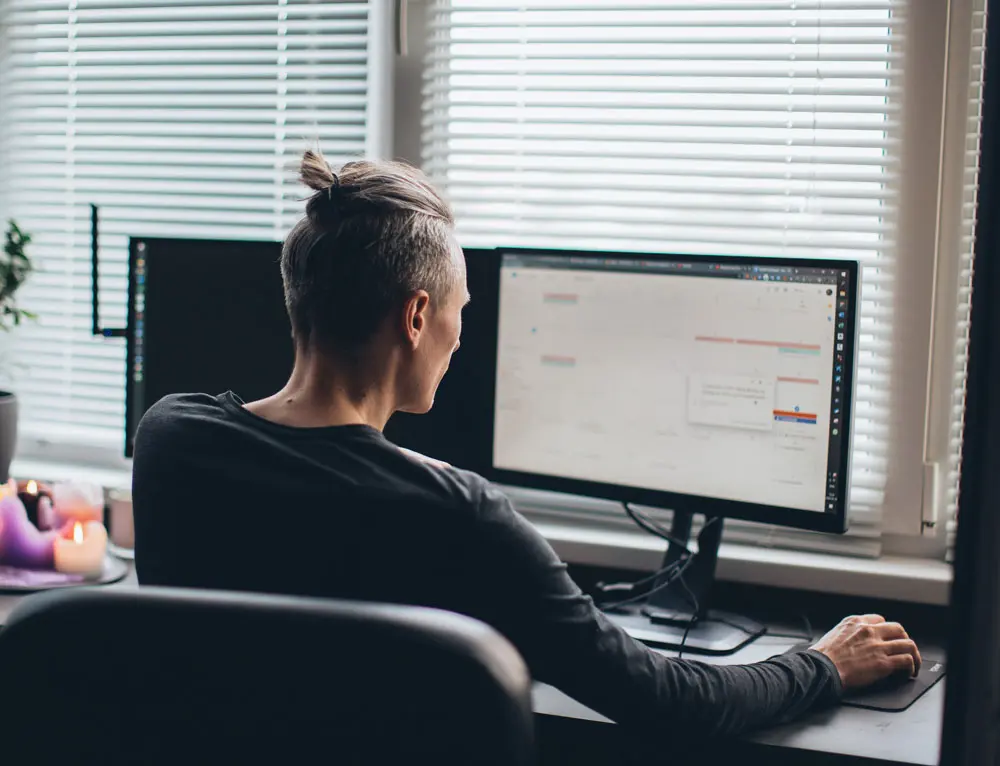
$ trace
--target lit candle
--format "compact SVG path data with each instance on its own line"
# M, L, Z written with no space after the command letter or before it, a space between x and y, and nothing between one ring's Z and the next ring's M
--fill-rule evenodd
M51 489L44 484L33 480L23 482L17 482L17 493L25 507L30 521L37 527L44 530L51 527L50 520L42 519L46 505L51 509ZM49 520L49 524L44 523Z
M68 537L59 536L54 540L53 551L54 564L56 571L71 574L96 575L103 570L107 541L107 532L101 523L94 521L81 522L77 521L67 528L70 533Z
M14 492L4 491L0 503L0 564L25 569L52 569L54 561L53 548L57 532L40 532L29 520L25 507Z
M72 522L103 521L104 507L103 491L99 486L74 482L54 484L52 495L52 504L56 514L62 522Z

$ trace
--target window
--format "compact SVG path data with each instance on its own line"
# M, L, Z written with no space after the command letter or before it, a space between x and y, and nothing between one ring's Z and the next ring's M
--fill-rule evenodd
M198 4L168 0L4 0L0 73L0 211L34 236L33 252L38 269L22 293L24 306L37 312L41 319L16 333L14 388L20 397L22 436L122 453L125 367L123 342L91 337L89 204L98 204L101 214L101 320L106 327L124 325L128 238L132 235L280 240L298 215L302 193L289 169L306 146L317 139L332 162L380 152L379 109L378 62L388 58L375 42L383 4L310 0L215 0Z
M920 486L924 468L901 424L912 407L925 404L924 392L909 382L911 367L927 350L928 337L908 340L909 328L930 322L929 299L901 289L901 271L917 273L931 285L934 253L900 245L902 218L922 217L901 181L905 151L903 123L906 89L932 86L906 75L911 12L931 13L902 0L697 3L666 0L621 4L605 0L507 4L467 0L438 0L431 5L425 80L423 160L425 169L446 189L455 207L461 242L471 246L519 245L644 251L858 258L864 266L850 534L839 539L737 522L727 523L727 540L872 556L881 554L884 527L920 534ZM526 510L627 524L607 503L518 493ZM937 156L920 168L936 181Z

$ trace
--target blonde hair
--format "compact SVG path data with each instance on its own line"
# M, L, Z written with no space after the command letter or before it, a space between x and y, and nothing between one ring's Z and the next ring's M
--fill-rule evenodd
M387 161L353 161L334 171L319 151L305 151L299 171L300 180L313 191L306 204L306 215L290 230L283 247L281 263L286 305L297 344L312 343L348 350L366 342L393 308L418 290L426 290L434 301L446 296L458 277L450 246L454 220L451 208L420 170L404 163Z

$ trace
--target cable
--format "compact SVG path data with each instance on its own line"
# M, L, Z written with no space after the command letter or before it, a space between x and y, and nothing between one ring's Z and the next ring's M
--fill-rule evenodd
M664 530L659 524L632 507L628 502L621 503L626 513L639 527L652 534L668 542L681 548L690 555L693 554L688 547L688 543L680 540Z
M669 572L670 576L663 582L643 593L633 597L616 602L602 605L602 609L608 610L618 608L645 600L651 595L672 585L683 573L690 565L695 556L688 556L675 562L664 570L661 574L665 574ZM673 572L670 572L671 569L677 569Z
M640 528L681 548L683 552L680 558L650 575L632 583L618 583L607 585L598 582L598 589L603 593L613 590L633 590L637 587L660 577L679 567L675 574L655 587L639 595L608 604L602 604L601 608L607 610L618 608L641 601L673 584L693 562L696 556L683 542L667 533L654 522L632 508L628 502L622 502L623 507L628 515ZM702 526L699 536L712 525L719 521L719 517L712 517ZM685 588L694 599L690 590L684 583Z
M693 608L692 616L685 629L678 651L678 659L682 658L685 645L691 629L698 620L700 608L697 598L688 586L686 582L683 578L683 572L680 572L677 578L691 600Z
M689 587L683 577L684 571L678 573L677 578L684 590L691 600L693 608L692 616L686 627L680 644L678 650L678 659L682 658L685 645L691 630L695 624L699 620L700 606L697 598L694 593ZM713 524L719 521L719 517L711 517L703 526L699 534L699 539L704 532Z
M624 582L607 584L597 583L596 587L601 594L617 591L633 592L635 589L677 570L677 568L694 555L685 543L670 534L657 523L631 506L629 502L623 502L622 505L626 513L635 524L645 531L668 542L669 544L678 546L682 551L681 557L649 575L631 583ZM658 586L637 596L609 604L602 604L601 609L611 609L637 602L669 585L673 580L669 579Z
M622 590L631 591L640 586L657 579L677 566L680 559L665 566L645 577L639 580L632 582L622 582L606 584L602 582L598 582L595 587L602 593L606 593L612 591L620 591Z

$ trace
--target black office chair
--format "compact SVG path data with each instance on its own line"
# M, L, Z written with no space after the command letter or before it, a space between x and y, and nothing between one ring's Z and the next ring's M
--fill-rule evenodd
M162 588L115 590L94 588L50 592L29 597L13 611L0 635L0 761L12 764L186 764L194 762L225 764L394 764L518 766L534 762L529 671L513 646L487 625L460 615L420 607Z

